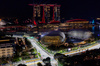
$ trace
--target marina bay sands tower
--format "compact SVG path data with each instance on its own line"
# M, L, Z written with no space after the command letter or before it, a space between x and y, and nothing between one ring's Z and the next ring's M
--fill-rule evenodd
M60 21L60 6L62 5L52 4L31 4L29 5L33 6L33 21L37 23L47 23L45 24L56 21Z

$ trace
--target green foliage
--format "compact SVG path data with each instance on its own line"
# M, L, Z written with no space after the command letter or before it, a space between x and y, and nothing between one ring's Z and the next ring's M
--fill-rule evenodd
M7 60L4 60L2 59L2 61L0 61L0 64L6 64L7 63ZM1 60L1 59L0 59Z
M18 57L14 57L12 61L15 62L21 61L20 60L20 58Z
M41 57L41 55L42 54L38 53L39 57Z
M19 56L19 60L22 60L21 56L20 58Z
M32 52L34 52L34 49L29 50Z
M43 65L39 62L38 61L37 66L41 66Z
M37 50L35 49L34 48L34 53L37 54Z
M32 59L29 57L25 57L25 58L22 59L24 60Z
M73 47L72 50L77 50L79 48L77 47Z
M38 58L37 54L36 57L37 58Z
M58 61L58 66L63 66L63 63L62 63Z
M26 46L27 45L30 49L32 47L31 42L29 40L25 39Z
M29 56L28 52L22 52L22 56Z
M47 51L50 52L50 50Z
M64 53L64 52L67 52L67 49L61 50L55 52L50 50L47 47L45 47L42 44L40 44L40 42L37 43L44 49L50 53L52 54L55 54L55 53ZM84 47L78 47L78 46L71 48L72 50L71 51L79 49L84 48ZM93 41L91 45L95 44L96 42L94 41L94 42ZM68 43L71 44L73 46L74 45L72 42ZM87 40L87 42L90 42L90 40ZM85 47L88 47L88 46L85 46ZM90 46L90 45L89 45Z

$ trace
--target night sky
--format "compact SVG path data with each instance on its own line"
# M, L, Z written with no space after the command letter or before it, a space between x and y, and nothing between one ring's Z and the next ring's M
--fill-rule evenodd
M0 0L0 17L18 17L23 18L21 17L25 18L23 17L30 17L28 18L32 17L32 6L27 5L30 4L32 4L33 2L34 1L34 3L40 3L44 4L42 3L50 3L48 4L52 3L51 4L55 3L61 5L61 18L63 18L63 17L67 19L72 18L87 18L96 17L100 17L100 1L98 0L99 1L94 0L94 1L92 0L88 1L90 0Z

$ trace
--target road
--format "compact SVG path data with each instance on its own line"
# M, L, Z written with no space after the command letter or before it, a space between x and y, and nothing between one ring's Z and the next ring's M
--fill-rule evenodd
M57 65L57 61L54 59L53 55L52 55L48 53L43 49L39 46L37 42L38 42L37 39L33 38L28 38L30 36L27 36L28 39L31 43L33 47L34 47L38 50L36 51L41 54L41 58L39 59L47 59L45 58L50 57L52 66L53 66Z
M41 55L41 59L40 57L41 60L46 58L49 57L50 57L51 61L51 65L53 66L57 66L57 62L54 58L53 55L52 55L48 53L43 49L39 46L37 42L38 42L36 38L28 38L31 36L26 36L26 39L27 37L30 42L31 42L32 46L36 48L38 53L42 54ZM18 37L23 38L23 36L19 36L15 35L12 37ZM37 65L33 63L32 65ZM31 65L32 64L28 65L31 66ZM28 62L28 64L29 64L29 63Z
M38 42L36 38L28 38L31 36L26 36L31 43L33 47L34 47L38 50L36 51L41 54L41 59L40 57L41 60L46 58L49 57L51 58L51 62L52 66L57 66L57 61L55 60L54 59L53 55L48 53L38 45ZM70 55L82 52L88 50L86 49L90 50L98 48L100 48L100 41L97 41L98 43L91 46L86 47L82 49L80 49L73 51L71 51L63 54L67 55ZM29 66L36 66L36 62L29 62L31 63L25 63ZM13 37L18 37L22 38L22 36L15 36ZM43 63L42 60L41 63Z
M64 53L66 55L71 55L75 54L89 50L98 49L100 48L100 40L98 41L97 42L97 43L93 45L83 48L77 50Z

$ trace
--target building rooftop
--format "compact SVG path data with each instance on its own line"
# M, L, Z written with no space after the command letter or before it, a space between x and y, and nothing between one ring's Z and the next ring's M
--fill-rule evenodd
M52 21L48 24L59 24L61 22L59 21Z
M3 37L5 38L0 38L0 48L12 47L12 45L14 42L14 38L8 37Z
M83 21L88 21L84 19L73 19L71 20L66 21L68 22L72 22Z

